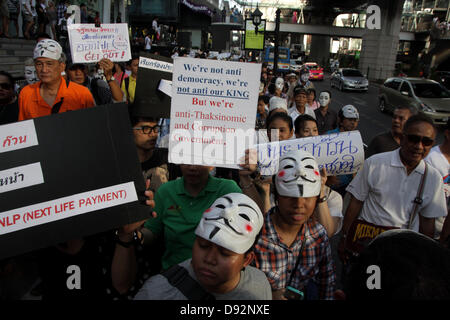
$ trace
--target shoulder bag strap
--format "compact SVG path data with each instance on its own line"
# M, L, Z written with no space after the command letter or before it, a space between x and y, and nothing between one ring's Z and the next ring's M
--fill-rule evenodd
M428 164L424 161L425 166L424 173L421 179L417 194L414 200L414 205L413 209L408 225L408 229L412 228L413 221L417 213L419 205L421 205L423 202L422 196L428 169Z
M52 106L51 114L55 114L59 113L59 112L64 100L64 97L61 97L61 100ZM70 80L68 79L64 81L66 81L66 87L69 88L69 86Z
M298 259L297 257L296 263L291 273L288 281L285 287L290 286L299 264L302 257L302 253L306 242L306 233L305 231L305 236L303 240L302 241L301 246L299 252ZM306 221L304 225L303 223L302 229L305 227ZM304 230L301 230L301 231L302 232Z
M200 286L198 282L193 279L185 268L178 265L175 265L161 274L167 278L168 282L173 286L177 288L188 300L215 300L215 297L211 294L207 292Z

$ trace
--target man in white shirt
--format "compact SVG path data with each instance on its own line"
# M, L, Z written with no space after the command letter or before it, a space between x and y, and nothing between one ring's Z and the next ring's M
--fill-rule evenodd
M151 50L151 46L152 42L150 36L150 34L147 34L145 38L145 51L150 52Z
M442 178L437 170L428 165L424 188L417 212L409 227L409 222L413 209L420 184L425 172L425 163L424 159L428 154L434 142L436 135L436 129L431 119L424 115L420 114L409 118L404 127L404 132L400 148L393 151L374 155L365 161L363 169L359 172L346 189L352 196L344 218L343 227L343 237L339 246L339 253L344 262L348 259L345 249L345 240L350 229L355 220L359 218L365 221L379 226L409 229L419 232L432 238L434 234L434 228L435 218L446 216L447 212Z
M434 167L440 174L443 180L444 186L445 198L446 196L447 210L449 209L450 192L449 180L450 168L450 119L447 123L444 133L444 142L440 145L433 147L428 155L425 159L426 162ZM441 236L441 240L444 242L449 235L450 230L442 230L443 228L445 217L441 217L436 219L435 230L435 239L437 239Z
M314 111L306 106L307 102L307 93L306 89L305 89L300 86L296 86L294 89L294 105L290 108L288 109L288 113L291 117L294 124L296 118L300 115L305 114L307 114L316 119L316 117Z

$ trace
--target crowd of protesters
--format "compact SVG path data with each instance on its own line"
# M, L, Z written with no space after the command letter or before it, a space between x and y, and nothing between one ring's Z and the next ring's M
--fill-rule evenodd
M78 299L206 299L245 300L256 299L303 300L376 297L419 298L450 298L450 282L448 198L447 182L450 166L450 120L445 127L445 143L434 146L437 130L432 120L414 110L398 104L392 119L392 129L374 138L365 150L366 159L360 171L351 175L328 176L325 169L320 170L316 158L306 151L289 152L280 158L278 172L272 177L262 176L258 171L253 150L247 150L238 170L196 165L176 165L168 162L168 150L159 144L166 121L149 115L145 108L135 106L139 56L135 54L126 65L104 59L92 66L70 63L64 45L44 35L37 43L32 58L24 65L27 85L17 88L11 74L0 70L0 125L73 110L79 110L112 103L127 103L134 140L144 179L147 183L146 202L153 210L152 218L88 237L68 240L58 245L0 261L0 299L29 299L38 297L45 300ZM296 72L278 74L263 64L260 80L255 128L262 142L279 141L358 130L360 112L351 104L342 105L337 113L329 108L334 96L328 90L317 92L306 68ZM361 270L375 261L386 267L391 261L394 269L388 283L376 294L361 287L367 280ZM356 250L350 241L358 224L388 231ZM83 285L78 291L66 287L67 268L76 264L82 269ZM344 292L338 290L336 268L331 245L332 238L339 240L338 254L344 267ZM58 6L48 24L67 19L67 10ZM415 274L401 275L404 263L412 264ZM198 52L193 56L198 59L219 58L206 52ZM171 57L184 57L189 53L180 47ZM154 19L151 43L158 34L158 21ZM420 265L432 254L428 261L439 261ZM17 276L30 275L19 281ZM401 283L397 297L394 292Z

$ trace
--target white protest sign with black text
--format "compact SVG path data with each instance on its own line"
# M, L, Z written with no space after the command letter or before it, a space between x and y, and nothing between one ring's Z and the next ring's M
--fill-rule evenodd
M266 176L276 174L278 170L278 166L280 157L291 151L298 150L305 150L311 153L316 159L320 169L325 168L328 175L338 175L355 173L361 168L364 161L364 149L362 139L359 131L352 131L348 132L343 132L327 135L315 136L257 145L258 155L258 167L261 174Z
M172 81L172 94L169 153L169 162L177 163L219 166L223 167L238 168L239 160L244 154L245 150L252 147L254 139L254 131L261 65L257 64L189 58L183 57L174 59L174 67Z
M120 24L102 24L100 28L92 24L71 24L68 28L70 47L73 63L94 63L99 61L104 58L110 59L111 61L118 62L130 61L131 55L128 26L125 22Z

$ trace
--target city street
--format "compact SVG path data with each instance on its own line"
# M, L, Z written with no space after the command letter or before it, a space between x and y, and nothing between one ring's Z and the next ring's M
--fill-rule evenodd
M391 115L383 113L378 109L378 85L371 84L367 93L363 92L358 92L346 91L342 92L335 88L331 88L330 83L330 74L325 73L324 81L313 81L317 94L322 90L329 90L332 95L331 109L338 112L341 107L347 104L352 104L357 108L360 114L360 122L358 128L360 130L363 141L367 146L375 136L390 129L391 123ZM438 144L443 142L443 131L442 127L438 127L438 133L436 143Z

